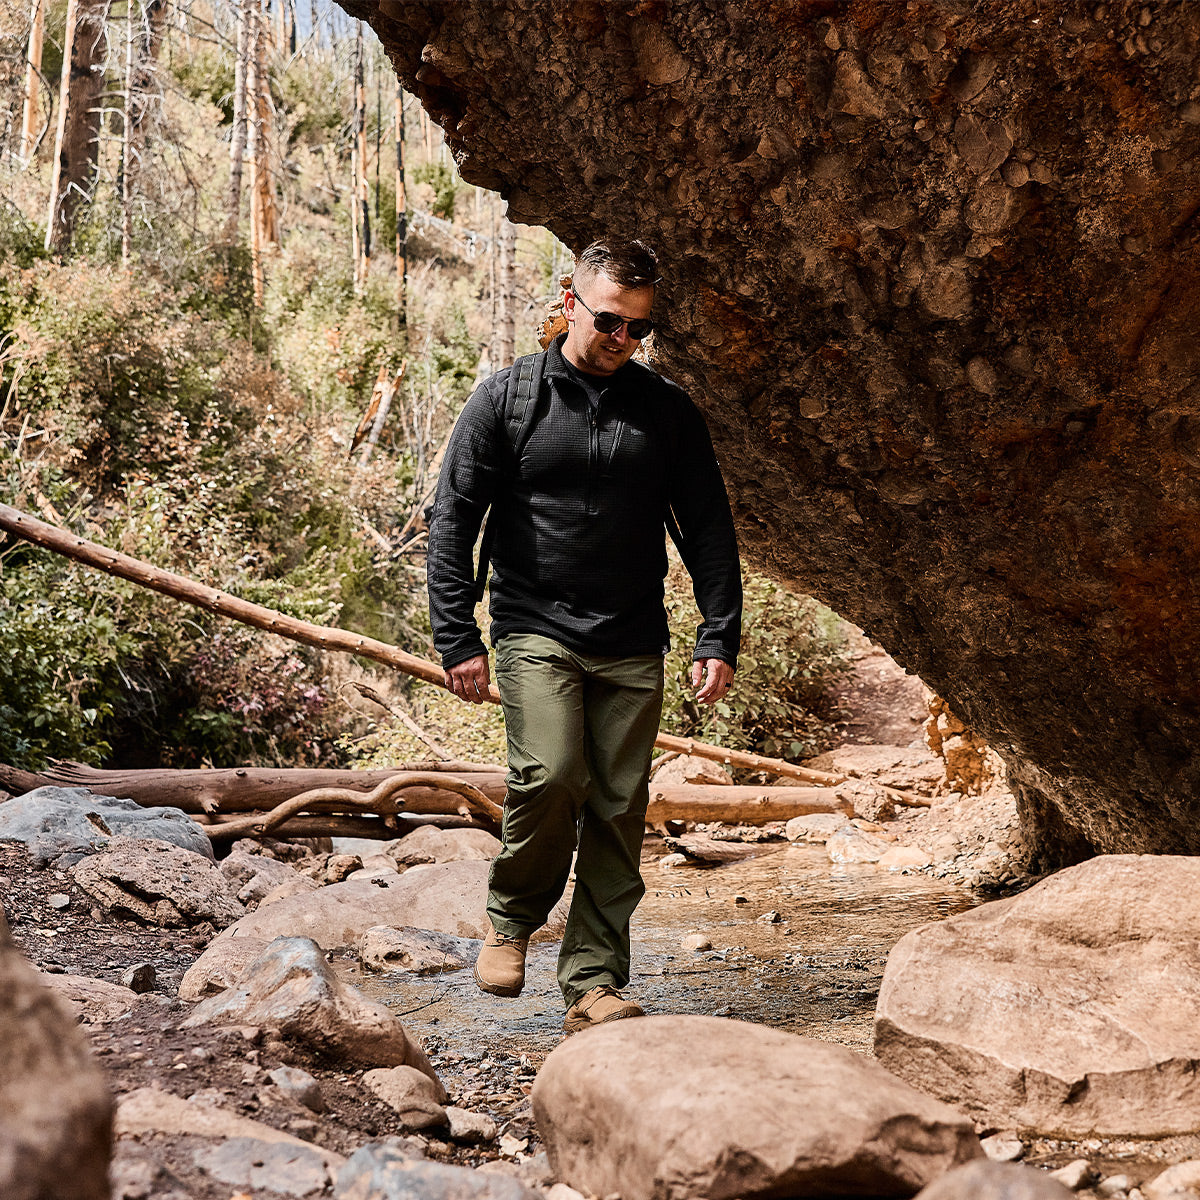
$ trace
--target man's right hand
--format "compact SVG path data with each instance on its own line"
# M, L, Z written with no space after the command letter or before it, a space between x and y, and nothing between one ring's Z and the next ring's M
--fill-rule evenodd
M486 655L478 655L454 666L445 671L445 686L454 694L464 700L476 703L487 701L490 678L488 659Z

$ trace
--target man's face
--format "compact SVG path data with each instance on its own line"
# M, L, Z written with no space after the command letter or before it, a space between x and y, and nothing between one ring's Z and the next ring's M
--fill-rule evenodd
M579 284L580 304L573 292L568 292L564 306L569 328L562 352L575 367L588 373L603 376L611 375L626 363L641 343L641 339L630 338L627 326L621 325L614 333L604 334L596 330L593 316L588 310L612 313L627 319L644 319L650 316L654 295L654 287L631 289L623 288L602 273L583 277Z

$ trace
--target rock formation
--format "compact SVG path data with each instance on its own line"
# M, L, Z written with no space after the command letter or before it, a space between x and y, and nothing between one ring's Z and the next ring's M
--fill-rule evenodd
M1196 336L1200 291L1200 6L1080 0L922 0L918 3L664 0L342 0L375 27L403 80L445 129L464 178L505 195L512 220L546 225L574 248L601 234L638 234L655 243L664 264L655 347L661 369L691 389L706 414L725 467L747 557L852 619L948 700L1003 755L1042 862L1067 861L1097 850L1200 851L1194 796L1200 779L1200 601L1191 575L1200 545L1200 352Z

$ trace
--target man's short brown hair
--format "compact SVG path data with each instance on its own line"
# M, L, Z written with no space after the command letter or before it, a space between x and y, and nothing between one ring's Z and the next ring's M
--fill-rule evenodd
M648 245L638 240L622 241L610 239L594 241L577 255L573 279L577 282L580 276L587 280L597 274L602 274L623 288L632 290L652 287L659 281L657 256Z

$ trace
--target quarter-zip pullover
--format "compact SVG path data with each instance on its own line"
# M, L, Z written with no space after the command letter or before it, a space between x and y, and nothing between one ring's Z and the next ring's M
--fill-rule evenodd
M510 367L489 377L470 397L453 431L442 466L431 525L428 564L430 607L436 645L446 669L486 651L475 618L473 550L486 511L495 525L491 553L491 641L510 633L542 633L581 653L618 656L662 653L669 645L663 583L667 568L664 526L670 510L682 534L682 551L702 614L694 658L716 657L736 666L742 595L736 540L724 485L704 420L683 390L630 361L611 377L596 377L597 401L590 404L586 385L561 354L561 337L548 348L532 426L517 461L505 423L504 405Z

